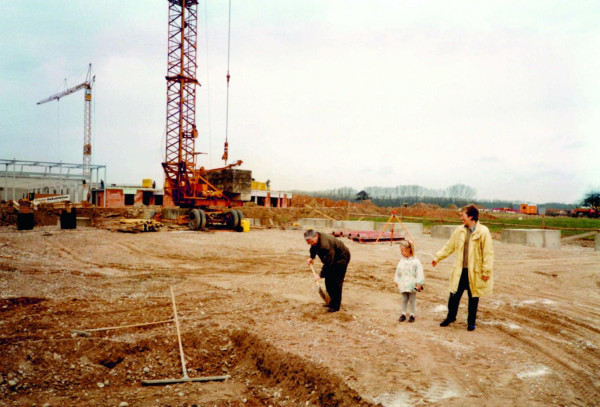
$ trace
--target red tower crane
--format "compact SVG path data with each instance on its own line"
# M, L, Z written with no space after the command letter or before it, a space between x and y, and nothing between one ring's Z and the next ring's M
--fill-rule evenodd
M219 225L223 224L233 228L239 228L242 216L241 211L235 209L225 210L223 209L242 206L244 194L249 195L251 190L251 171L231 169L242 164L241 160L222 168L207 170L202 167L196 168L198 154L195 150L195 141L198 136L195 113L196 105L196 86L201 86L196 78L197 30L197 0L169 0L169 7L167 96L166 145L165 161L162 165L165 172L165 194L171 197L175 205L184 208L191 208L189 215L191 229L203 228L206 224Z

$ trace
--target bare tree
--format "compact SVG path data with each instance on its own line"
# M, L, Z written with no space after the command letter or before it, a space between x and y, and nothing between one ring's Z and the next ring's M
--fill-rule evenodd
M446 191L448 198L458 199L467 201L471 201L475 199L476 194L476 190L473 188L463 184L455 184L448 187L447 186Z

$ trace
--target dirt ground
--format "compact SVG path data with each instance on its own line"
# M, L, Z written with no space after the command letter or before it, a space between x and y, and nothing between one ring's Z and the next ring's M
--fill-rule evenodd
M164 406L402 406L425 405L448 406L591 406L600 404L600 252L573 244L554 250L495 242L495 292L481 299L476 331L466 330L466 293L456 322L445 329L438 325L445 318L451 258L432 268L431 257L445 242L426 235L417 239L417 255L425 266L426 289L417 295L416 323L399 323L400 297L391 280L400 255L398 245L357 243L344 239L352 254L340 313L326 313L307 267L308 248L300 230L253 229L248 233L220 231L196 232L166 227L159 232L131 234L90 227L63 231L54 224L18 232L15 226L0 226L0 406ZM183 349L189 377L231 376L226 380L143 387L142 380L177 379L183 376L170 288L175 292ZM78 333L73 331L153 323L157 324Z

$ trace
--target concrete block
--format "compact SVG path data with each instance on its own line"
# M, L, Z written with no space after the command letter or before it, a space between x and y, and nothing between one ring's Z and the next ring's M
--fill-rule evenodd
M308 228L312 228L316 229L323 228L331 228L332 226L333 221L329 219L321 218L300 218L299 220L298 218L298 223L302 226Z
M595 251L600 251L600 234L596 234L595 237Z
M559 230L543 230L544 232L544 248L559 249L561 246L561 231Z
M458 225L434 225L431 227L431 231L430 233L431 237L436 238L445 239L449 239Z
M556 249L560 248L560 242L561 234L560 230L532 229L502 229L502 242L526 245L535 247Z
M402 222L402 225L398 222L393 222L394 232L401 232L405 235L405 227L410 235L414 238L422 236L423 232L423 223L410 223ZM382 231L385 226L387 222L375 222L375 231ZM386 228L386 232L391 232L392 222L391 221Z
M92 227L92 223L91 218L85 217L77 217L76 220L76 224L77 228L84 227Z
M261 219L255 218L243 218L247 220L248 220L250 226L261 226Z
M232 169L224 169L209 172L207 175L207 180L218 189L224 190L228 193L240 194L245 195L249 198L251 194L252 175L250 170Z
M375 221L332 221L332 228L335 230L346 230L371 231L375 230Z

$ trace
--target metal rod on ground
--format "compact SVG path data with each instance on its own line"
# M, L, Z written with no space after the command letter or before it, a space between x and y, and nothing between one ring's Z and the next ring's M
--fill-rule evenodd
M164 385L177 383L192 382L221 381L223 381L231 377L230 375L204 377L192 378L188 377L185 361L182 344L176 305L176 303L172 285L170 288L175 322L177 331L178 342L183 373L183 377L178 379L169 379L147 380L142 380L142 385Z
M81 335L90 336L91 332L98 331L112 330L119 329L144 326L167 323L175 321L172 319L167 320L152 322L136 324L120 326L108 327L88 329L76 330L72 330L72 332Z

